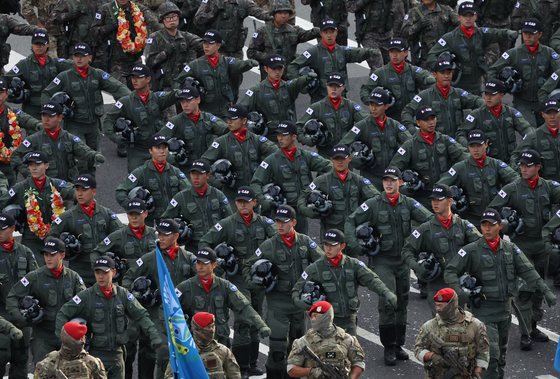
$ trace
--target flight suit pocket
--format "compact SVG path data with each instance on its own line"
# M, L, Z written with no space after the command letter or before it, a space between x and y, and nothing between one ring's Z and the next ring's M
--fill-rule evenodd
M135 254L135 248L134 244L128 243L126 243L124 247L125 254L126 256L130 256Z
M493 260L491 256L486 255L486 256L481 257L484 259L482 259L483 261L484 267L493 267L494 265Z
M426 160L428 157L428 151L427 153L426 149L420 149L422 150L418 150L418 158L421 160Z
M204 297L205 296L195 296L195 309L197 310L201 310L201 311L206 309L206 301Z
M282 176L285 179L290 179L292 176L292 170L288 167L286 167L281 170Z
M241 230L237 230L235 233L235 240L240 243L245 241L245 233Z
M52 156L53 154L52 145L48 144L43 144L41 149L42 149L44 153L45 153L49 156Z
M354 282L346 282L345 286L346 288L347 294L349 297L353 297L356 291L356 288Z
M91 225L87 224L83 224L85 225L82 225L82 234L85 240L89 239L90 241L93 237L93 235Z
M343 200L344 198L344 193L342 189L341 188L337 188L332 191L332 198L335 200Z
M97 229L99 233L104 234L106 234L105 233L107 226L106 221L103 219L98 219L97 222Z
M480 193L482 190L482 181L480 177L474 177L476 178L472 178L473 187L476 193Z
M181 270L183 278L185 278L185 280L191 277L191 266L185 262L182 262Z
M170 177L169 178L169 184L172 188L172 193L177 193L178 191L176 188L177 186L178 188L179 180L177 177L173 176L172 176ZM173 188L174 186L175 188Z
M217 211L220 207L220 203L218 199L212 199L210 202L210 206L213 211Z
M115 306L116 322L116 326L118 334L119 333L123 333L126 329L126 321L124 305L120 304Z
M196 203L187 203L186 207L188 212L192 214L197 213L198 207ZM191 222L193 221L192 219Z
M379 211L378 214L378 221L383 224L387 223L389 219L389 212L387 211ZM379 225L378 227L380 228L385 226Z
M103 309L95 309L94 312L94 321L98 322L104 319L105 315L105 313Z
M536 213L535 212L535 200L533 199L526 199L525 204L525 206L527 213L532 214Z
M332 293L336 292L337 288L335 287L337 287L335 283L322 283L323 288L326 293Z
M332 278L332 273L329 271L323 271L321 274L323 280L326 281L330 281Z
M69 288L64 289L63 293L64 295L64 299L67 301L73 298L74 295L73 290L70 286Z
M238 167L242 167L243 163L243 153L238 151L237 151L235 152L234 153L234 161L236 166Z
M439 238L438 237L436 246L438 247L440 253L444 254L448 253L450 247L449 245L449 241L445 238Z
M491 280L495 280L497 275L495 271L484 271L481 273L481 277L482 281Z
M91 340L91 346L100 348L105 347L108 345L108 337L106 336L99 336L95 335L95 331L94 330L94 335L92 339ZM92 329L94 328L94 324L92 324ZM103 324L103 328L104 330L104 326ZM101 333L103 332L98 332Z
M264 228L258 227L260 228L256 228L255 233L255 237L257 240L258 241L264 241L266 238L266 234Z
M279 109L278 104L276 100L269 100L268 103L268 107L271 113L275 115L276 115L279 113Z
M49 306L52 307L56 306L57 304L57 298L58 298L56 290L52 289L49 289L48 302Z

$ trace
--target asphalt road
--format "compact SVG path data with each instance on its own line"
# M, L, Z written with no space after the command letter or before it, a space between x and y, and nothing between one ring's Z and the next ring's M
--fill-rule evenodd
M545 313L543 321L538 324L547 329L552 340L547 343L534 343L533 351L525 352L519 351L519 330L517 325L512 326L505 378L534 378L547 379L560 378L560 375L553 367L560 326L560 306L549 308L545 305ZM359 313L359 326L358 335L367 357L367 367L361 378L423 378L423 366L414 359L404 362L399 362L396 366L390 367L384 366L382 355L383 351L378 335L377 296L363 287L359 292L362 303ZM98 184L97 201L119 214L124 210L119 206L114 198L114 191L120 182L127 177L126 159L117 157L114 143L103 137L101 143L101 151L108 160L98 168L97 175ZM416 289L412 288L409 305L406 349L412 350L420 327L426 321L432 317L426 300L421 300ZM348 69L350 85L348 97L360 103L358 94L361 84L365 82L370 69L364 64L349 64ZM12 45L12 56L6 69L10 69L17 61L30 53L30 37L9 36L8 42ZM297 2L297 24L307 29L311 27L308 7L304 6ZM258 83L261 77L255 70L245 74L240 94L244 93L249 87ZM309 97L303 94L296 103L297 114L301 116L309 104ZM319 243L319 225L317 221L311 220L309 235ZM268 351L268 339L262 340L260 364L263 369ZM249 37L254 32L253 21L250 17L245 23L249 28ZM300 45L298 51L302 52L311 46L307 43ZM354 27L350 26L349 37L354 38ZM560 289L552 288L555 294L560 297ZM111 107L110 102L107 102L106 108ZM351 14L350 19L352 24L354 18ZM548 280L549 285L552 286L552 281ZM263 23L257 21L258 26ZM356 45L350 42L351 47Z

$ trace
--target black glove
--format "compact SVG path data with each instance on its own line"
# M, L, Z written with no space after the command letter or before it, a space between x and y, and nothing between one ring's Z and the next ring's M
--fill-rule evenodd
M172 44L167 44L167 45L164 50L166 56L169 56L174 52L175 48L175 44L171 43Z
M73 8L71 12L71 19L75 19L79 17L82 13L81 9L77 8Z
M422 30L430 27L431 25L430 19L426 17L425 17L421 19L419 23L419 29Z

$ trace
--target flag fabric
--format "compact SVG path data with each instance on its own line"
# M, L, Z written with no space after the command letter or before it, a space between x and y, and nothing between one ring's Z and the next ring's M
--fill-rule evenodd
M560 342L559 340L557 347L557 349L554 364L554 368L558 371L560 372Z
M158 273L160 284L160 289L165 317L168 340L168 345L170 353L170 365L176 379L180 379L209 378L201 359L189 330L172 281L168 270L159 247L156 246L157 262Z

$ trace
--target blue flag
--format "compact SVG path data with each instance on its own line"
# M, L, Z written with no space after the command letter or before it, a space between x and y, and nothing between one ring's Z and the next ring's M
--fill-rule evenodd
M180 379L209 378L196 347L189 330L173 284L159 247L156 246L157 262L158 272L160 284L160 289L165 317L170 355L170 365L176 379Z
M557 349L554 364L554 368L558 371L560 372L560 341L558 341Z

